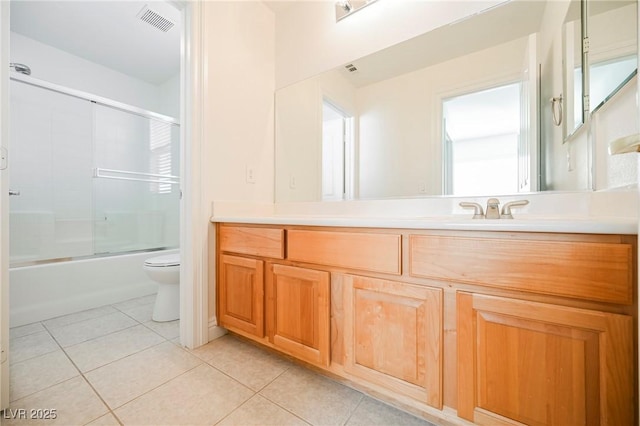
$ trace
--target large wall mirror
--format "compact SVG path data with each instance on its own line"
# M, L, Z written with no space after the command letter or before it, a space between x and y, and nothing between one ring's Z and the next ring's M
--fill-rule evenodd
M588 190L588 179L575 180L571 188L549 180L562 174L550 172L556 164L544 156L551 150L545 145L562 146L594 108L583 107L583 77L614 74L621 77L616 84L607 76L601 103L628 79L630 67L636 69L636 44L637 22L636 1L604 1L585 9L581 0L512 0L462 21L442 27L317 76L276 91L276 202L413 197L448 195L501 195L550 189ZM608 52L583 73L582 50L583 10L590 10L590 18L597 19L607 41L592 41L594 49ZM564 106L562 126L556 122L547 93L561 98ZM612 36L620 15L632 26L624 35ZM561 52L561 58L550 61L552 51ZM635 8L631 14L625 7Z
M586 2L587 14L587 28L588 38L587 61L589 65L589 102L585 105L585 109L590 112L597 110L608 100L631 78L635 76L637 68L637 13L638 4L636 0L618 1L614 0Z

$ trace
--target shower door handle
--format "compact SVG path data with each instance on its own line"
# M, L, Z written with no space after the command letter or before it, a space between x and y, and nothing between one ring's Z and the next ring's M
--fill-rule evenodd
M20 191L12 190L10 188L9 193L9 195L12 196L18 196L20 195Z

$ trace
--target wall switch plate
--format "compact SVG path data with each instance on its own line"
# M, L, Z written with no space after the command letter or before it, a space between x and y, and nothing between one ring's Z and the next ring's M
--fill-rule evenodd
M291 174L289 180L289 188L291 189L295 189L296 187L296 179L295 175Z
M247 165L246 168L246 182L249 183L255 183L256 181L255 173L255 169L251 166Z

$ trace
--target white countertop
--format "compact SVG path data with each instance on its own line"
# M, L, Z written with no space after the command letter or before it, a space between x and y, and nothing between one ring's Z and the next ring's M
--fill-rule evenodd
M472 219L470 215L457 215L433 217L408 217L396 218L344 216L278 215L268 215L264 216L211 216L211 222L219 222L252 224L351 227L448 230L495 231L545 232L564 233L619 234L631 234L636 235L638 231L638 222L636 218L620 217L589 217L581 216L543 217L523 215L514 219Z

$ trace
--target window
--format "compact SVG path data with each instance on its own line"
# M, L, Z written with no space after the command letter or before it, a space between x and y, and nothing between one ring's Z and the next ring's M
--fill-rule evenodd
M149 143L150 152L149 163L150 173L154 174L172 176L171 131L171 125L169 124L153 120L149 120L149 134L150 132ZM159 194L168 194L172 192L171 183L159 183L155 182L151 184L151 192Z
M521 178L519 169L529 161L523 158L529 155L521 150L521 83L515 83L450 98L443 100L443 138L445 157L445 194L457 195L509 194L518 192Z

